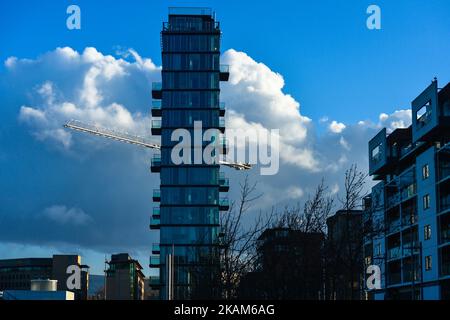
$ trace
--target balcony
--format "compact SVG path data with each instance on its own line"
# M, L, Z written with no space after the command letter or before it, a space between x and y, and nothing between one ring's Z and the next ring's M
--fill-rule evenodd
M225 235L225 230L222 226L218 228L218 237L223 238Z
M150 256L150 259L149 264L150 268L157 268L161 265L160 260L160 256L158 255L154 255Z
M159 289L162 285L162 284L159 277L157 276L151 276L149 280L149 286L153 289Z
M162 123L161 119L152 119L151 124L151 131L152 135L161 135L161 129Z
M160 207L153 207L153 210L152 215L155 217L159 218L160 216Z
M155 99L162 99L162 83L160 82L153 82L152 85L152 98Z
M442 229L440 233L440 244L445 244L449 242L450 242L450 229L446 228L447 229Z
M219 210L222 211L228 211L229 209L229 200L226 196L226 198L220 198L219 203Z
M161 193L160 189L154 189L153 192L153 197L152 197L154 202L160 202L161 200Z
M404 227L408 227L413 225L417 223L417 214L413 213L415 214L407 214L403 216L402 217L402 226Z
M183 23L175 23L163 22L163 32L184 33L213 33L220 32L220 26L219 22L215 21L183 21Z
M159 255L160 253L160 247L159 243L153 243L152 246L152 254L154 254Z
M388 249L387 256L387 257L389 260L393 259L397 259L401 257L401 247L393 247L395 248Z
M442 164L441 164L439 168L439 181L442 182L446 180L450 177L450 164L446 163Z
M395 206L399 204L400 202L400 195L399 193L395 193L394 195L389 196L386 200L387 208L390 208Z
M221 137L220 140L220 153L223 154L227 154L228 152L228 141L225 137Z
M416 270L412 270L410 267L405 269L403 273L403 282L421 281L420 280L420 270L419 272L420 267L418 266L416 266Z
M439 208L440 208L439 212L443 212L448 210L449 208L450 210L450 193L449 193L441 196L439 200Z
M225 131L225 119L223 118L219 118L219 131L222 133L226 132Z
M389 273L388 276L388 283L389 285L393 285L401 283L401 273L399 272L395 272L397 273Z
M219 181L219 191L222 192L228 192L229 190L229 178L226 178L224 173L222 172L220 172Z
M450 276L450 263L442 263L441 268L441 275L444 276Z
M151 113L152 117L161 117L162 115L162 104L161 100L152 100L152 104Z
M150 229L152 230L156 230L160 229L161 221L160 223L160 218L158 217L152 216L150 219Z
M399 219L397 219L390 222L388 222L388 233L392 233L399 232L401 227L401 220Z
M415 255L420 253L420 245L418 241L412 241L414 242L404 243L403 246L403 257L410 256L413 254Z
M161 171L161 155L153 155L152 159L151 160L151 172L156 173Z
M219 105L219 116L222 117L225 115L226 107L225 102L220 102Z
M411 184L407 187L402 190L401 199L401 201L403 201L412 197L416 195L417 190L416 185L414 182L413 184Z
M220 81L228 81L229 79L229 65L220 65L220 72L219 77Z

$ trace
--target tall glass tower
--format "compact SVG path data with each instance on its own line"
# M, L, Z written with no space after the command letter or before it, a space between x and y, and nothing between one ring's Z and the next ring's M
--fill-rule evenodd
M220 192L228 192L228 181L219 170L219 164L209 164L203 160L194 163L195 148L200 148L201 153L212 140L220 146L220 153L226 153L226 143L223 136L225 129L224 117L225 111L224 104L220 102L220 81L227 81L229 76L228 66L220 65L220 28L211 9L207 8L169 8L168 22L164 22L161 34L162 60L162 83L153 83L152 134L161 136L161 152L152 159L152 172L160 172L161 186L159 190L154 190L153 197L154 202L160 202L160 206L153 209L150 228L160 230L160 244L153 244L150 267L159 268L160 276L159 281L160 295L162 299L184 299L213 298L218 296L218 278L220 274L220 267L218 251L220 231L219 210L228 210L228 198L220 198ZM172 141L172 133L177 129L184 129L191 133L193 146L189 148L192 162L175 164L171 156L174 147L179 141ZM201 135L208 129L216 129L217 135L199 144L194 144L194 125L201 123Z

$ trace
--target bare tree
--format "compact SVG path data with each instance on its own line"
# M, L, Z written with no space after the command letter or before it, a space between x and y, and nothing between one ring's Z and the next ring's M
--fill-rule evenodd
M285 208L284 212L277 222L277 227L286 227L290 229L297 230L309 233L320 233L324 235L326 234L326 221L330 214L334 204L334 200L328 193L328 188L325 183L323 178L315 190L314 194L304 203L303 211L299 205L292 208Z
M237 290L241 277L248 272L252 270L257 257L256 248L256 242L261 233L271 225L274 217L274 210L266 214L259 213L255 219L254 223L248 226L244 226L244 218L249 212L254 202L261 198L262 194L257 194L256 189L257 183L250 183L247 175L244 182L240 184L240 198L238 202L232 202L229 211L221 215L221 221L222 232L220 260L222 269L221 273L222 297L226 299L232 299L237 297Z
M363 248L364 226L362 218L362 213L354 210L362 209L363 199L366 196L365 185L367 174L359 171L355 163L345 172L344 183L344 189L341 195L337 197L340 204L340 209L339 216L335 222L337 225L336 230L329 230L326 249L327 278L328 291L330 295L328 298L332 299L336 297L336 292L340 292L337 298L346 299L359 299L358 294L361 293L361 284L363 277Z

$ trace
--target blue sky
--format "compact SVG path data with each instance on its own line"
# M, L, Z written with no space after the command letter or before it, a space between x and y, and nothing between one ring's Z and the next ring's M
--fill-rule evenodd
M142 54L150 56L160 65L159 44L159 32L162 21L166 20L167 6L206 6L214 8L223 28L223 49L232 48L242 50L284 76L286 83L286 92L302 99L303 111L314 119L325 115L343 121L358 121L363 107L365 117L376 117L380 111L402 107L412 98L408 92L419 90L436 75L443 83L450 80L446 72L450 63L448 58L450 25L447 14L450 9L450 3L445 0L352 1L332 0L310 1L153 1L135 0L123 2L98 1L33 1L20 0L2 2L1 36L0 55L1 61L11 55L22 57L34 57L59 46L69 46L80 51L87 46L94 46L103 53L113 53L118 46L132 47ZM65 29L66 7L73 3L78 4L82 11L82 29L79 33ZM365 26L367 6L374 3L382 8L382 31L370 31Z
M159 33L169 6L206 6L215 9L223 31L222 48L225 62L234 63L236 82L224 85L224 96L229 106L247 120L273 127L273 122L257 114L270 101L279 105L279 114L299 103L301 116L311 119L311 123L297 115L292 126L306 133L298 136L298 144L288 142L300 156L297 164L287 161L276 177L260 179L266 208L275 203L278 188L300 199L325 175L331 187L337 192L340 182L338 174L351 162L365 166L366 142L381 126L407 119L406 112L393 112L408 109L410 102L437 76L442 86L450 81L450 22L448 18L450 2L446 0L349 1L337 0L303 1L125 1L17 1L1 1L0 8L0 115L4 120L0 132L0 258L70 251L83 253L97 274L102 268L103 254L125 249L146 261L151 242L157 242L157 237L147 230L148 218L152 206L149 195L158 183L147 173L149 153L113 143L100 148L88 138L73 137L71 149L51 142L45 135L51 130L41 123L33 122L22 113L24 106L47 112L47 125L54 126L62 120L53 112L67 101L76 103L78 91L82 85L92 64L67 62L62 58L73 51L55 51L59 47L69 47L85 57L96 55L93 51L83 54L86 47L94 47L106 64L106 57L131 48L143 59L149 58L155 66L144 67L128 56L129 64L121 65L131 76L113 83L96 83L103 91L103 109L116 102L131 112L136 123L148 114L151 81L159 78L157 67L161 62ZM240 105L238 99L248 87L261 85L238 71L245 68L269 84L270 92L246 96L248 105ZM382 30L372 32L366 28L366 7L374 2L382 9ZM66 7L71 4L80 5L82 17L82 31L69 31L66 27ZM49 221L50 212L63 212L65 219L76 216L72 226L62 219ZM11 56L34 61L33 65L22 59L15 68L8 68L4 62ZM57 102L45 101L45 83L54 89ZM240 178L235 172L227 172L237 186ZM331 164L327 167L311 159L327 159ZM331 131L331 120L345 126ZM279 124L288 127L284 118L279 117ZM323 145L333 147L332 155ZM279 85L280 74L285 86ZM237 196L233 190L229 197Z

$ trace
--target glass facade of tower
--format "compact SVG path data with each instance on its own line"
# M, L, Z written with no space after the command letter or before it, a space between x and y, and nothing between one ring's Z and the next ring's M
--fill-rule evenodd
M162 84L154 83L153 89L152 122L152 134L161 134L161 152L152 159L152 172L160 172L161 184L160 190L154 190L153 200L160 203L159 209L155 207L150 228L160 230L160 241L156 255L151 257L150 266L159 268L160 274L159 282L161 299L167 299L169 289L167 255L174 255L171 292L174 299L212 298L217 293L217 282L220 270L218 253L219 211L227 209L225 200L220 198L220 192L228 191L218 164L208 164L202 159L194 164L194 148L199 148L202 153L211 140L218 142L224 130L224 109L219 100L220 82L228 79L228 69L220 65L220 33L219 23L215 20L211 9L203 8L169 8L169 22L164 22L161 34L162 60ZM177 129L184 129L191 133L191 163L175 164L171 156L174 147L180 140L172 141L172 133ZM216 129L217 134L210 140L198 143L198 139L194 140L194 123L202 122L201 136L208 129Z

